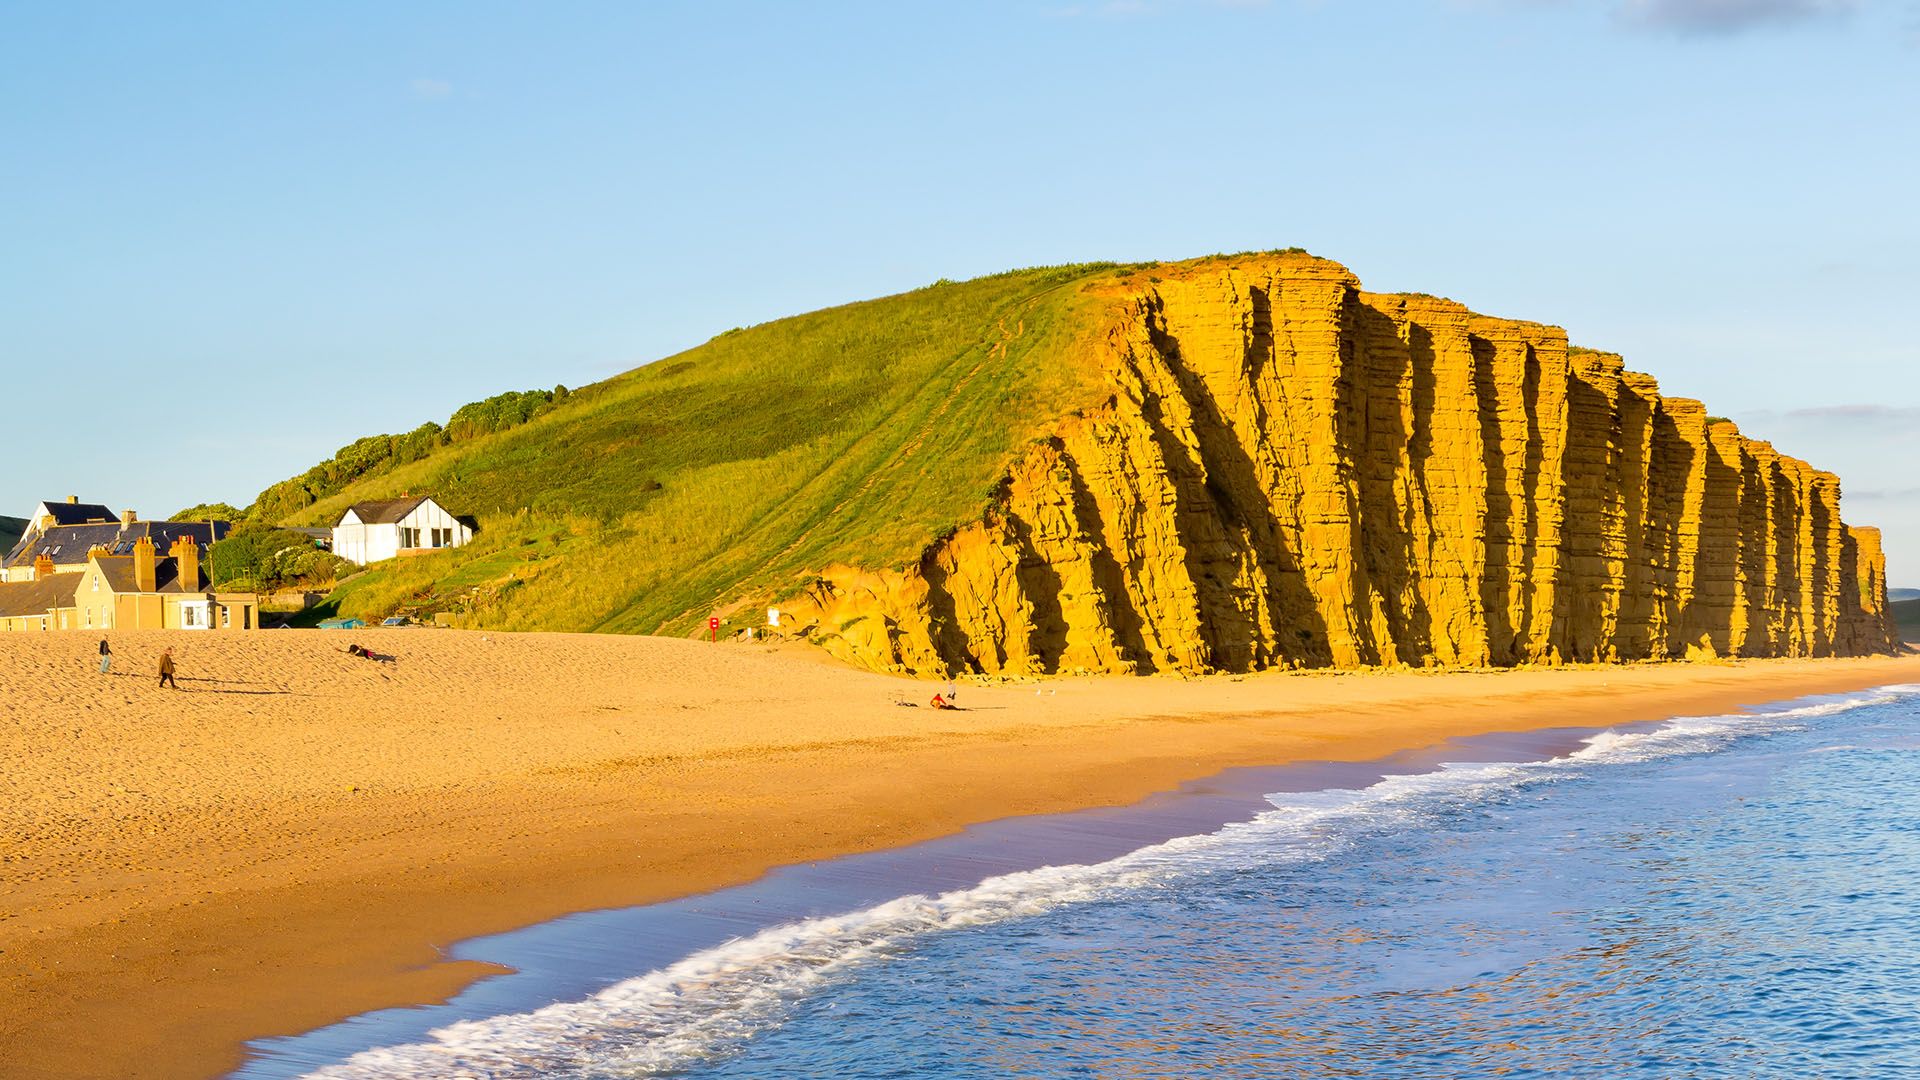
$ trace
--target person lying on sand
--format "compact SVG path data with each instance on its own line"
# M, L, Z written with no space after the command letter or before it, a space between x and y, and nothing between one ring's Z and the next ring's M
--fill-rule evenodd
M345 650L349 655L363 658L379 662L396 663L395 657L376 653L355 643L350 643Z

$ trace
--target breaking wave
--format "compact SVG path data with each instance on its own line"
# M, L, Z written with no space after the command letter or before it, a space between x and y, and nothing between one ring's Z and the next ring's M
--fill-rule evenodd
M1367 787L1269 796L1272 809L1209 834L1174 839L1098 864L1052 866L994 877L971 887L934 896L912 895L854 912L794 922L703 950L658 970L618 983L584 1000L557 1003L533 1011L455 1023L430 1032L428 1041L371 1049L307 1074L316 1080L641 1076L673 1071L739 1046L786 1015L794 1005L863 963L900 952L927 935L1000 923L1136 891L1166 888L1207 875L1324 858L1369 835L1409 828L1527 787L1579 778L1599 768L1716 751L1739 739L1799 728L1808 720L1920 693L1917 685L1892 687L1832 702L1751 714L1677 718L1647 730L1600 732L1567 756L1542 761L1450 764L1428 773L1388 776Z

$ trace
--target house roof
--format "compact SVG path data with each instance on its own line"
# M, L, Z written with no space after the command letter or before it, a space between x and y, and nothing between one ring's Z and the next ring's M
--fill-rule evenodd
M44 552L57 565L84 565L91 547L103 547L112 555L130 554L134 543L143 536L151 540L160 554L167 552L178 537L189 536L203 549L230 533L231 525L225 522L139 522L58 526L22 538L0 565L6 567L31 564Z
M205 570L201 569L197 575L201 580L188 584L179 579L177 560L170 558L157 558L155 562L156 578L155 593L200 593L206 591ZM133 558L129 556L107 556L96 559L110 589L117 594L135 593Z
M99 521L110 522L118 521L119 516L107 506L99 504L69 503L62 500L47 500L40 505L54 520L56 525L76 525Z
M385 500L378 500L355 503L348 510L364 524L386 524L399 522L421 505L429 501L429 497L422 496ZM343 513L336 525L345 521L347 513Z
M7 617L45 615L49 609L72 606L81 577L80 573L60 573L28 582L0 583L0 618Z

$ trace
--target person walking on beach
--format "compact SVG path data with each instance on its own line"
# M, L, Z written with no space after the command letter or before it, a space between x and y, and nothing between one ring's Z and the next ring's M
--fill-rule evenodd
M164 650L159 662L159 686L164 687L170 687L178 689L175 679L175 666L172 654L172 650L170 647Z
M100 674L105 675L109 673L112 656L108 640L104 638L99 643L98 651L100 656L99 667Z

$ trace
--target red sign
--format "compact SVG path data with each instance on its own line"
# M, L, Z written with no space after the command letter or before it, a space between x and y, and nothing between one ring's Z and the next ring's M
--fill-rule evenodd
M717 630L720 624L720 619L717 617L710 617L709 622L709 630Z

